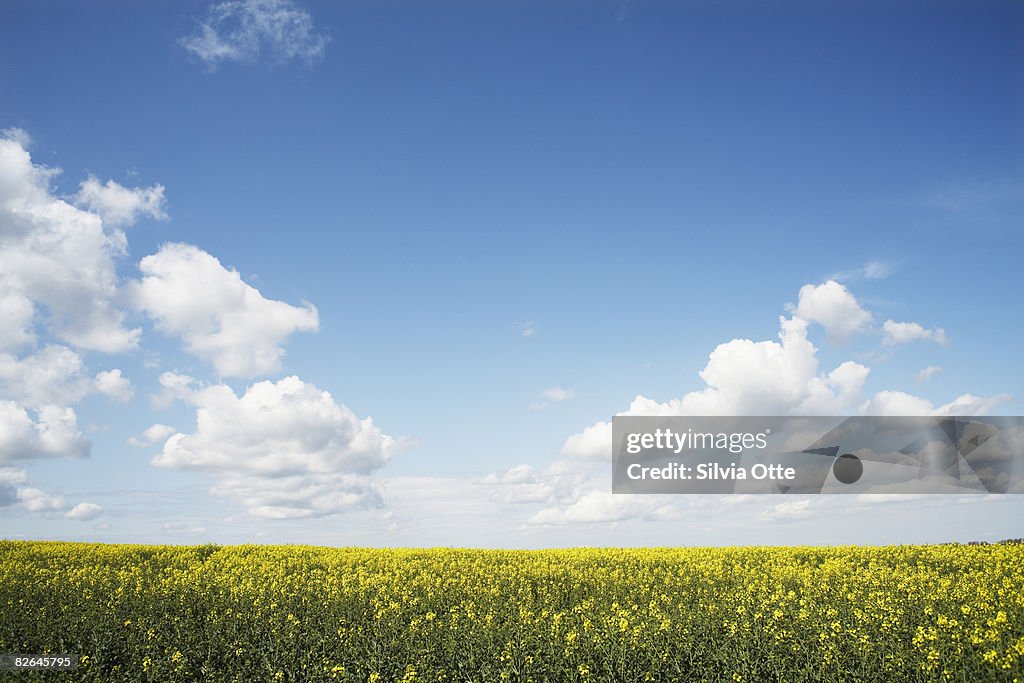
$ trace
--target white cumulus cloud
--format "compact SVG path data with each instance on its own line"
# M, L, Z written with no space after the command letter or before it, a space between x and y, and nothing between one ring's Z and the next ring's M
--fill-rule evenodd
M66 346L58 345L48 345L34 353L20 357L0 352L0 396L20 402L27 406L35 408L48 404L66 406L77 402L88 394L97 394L125 402L133 396L133 389L130 381L124 377L120 369L101 371L91 378L86 373L85 363L79 354Z
M199 389L201 385L198 379L187 375L168 371L161 374L158 381L161 387L160 392L150 395L150 401L154 408L166 408L174 402L179 400L188 402Z
M924 340L933 341L941 345L948 345L948 339L944 330L938 327L929 329L915 322L897 322L890 319L884 322L882 328L884 344L889 346L903 344L918 340Z
M214 493L239 499L253 516L270 518L317 517L352 508L379 504L380 498L367 476L385 464L400 445L397 440L382 433L370 418L360 419L326 392L293 376L276 382L264 381L252 385L239 397L227 385L215 385L199 390L188 399L196 406L197 424L192 434L177 433L166 440L162 452L152 460L156 466L207 472L215 477Z
M706 367L698 374L706 385L704 389L687 393L682 398L661 402L642 396L636 396L627 409L617 414L625 416L838 414L853 408L860 399L861 389L869 373L869 368L848 360L826 374L819 373L816 347L807 338L807 320L780 317L779 341L754 341L746 339L735 339L719 345L710 355ZM602 420L567 438L562 448L562 455L586 458L608 458L611 452L612 422Z
M801 287L798 307L790 307L793 317L780 317L779 341L735 339L716 346L700 376L706 387L664 402L639 395L618 415L639 416L842 415L852 413L887 415L975 415L988 413L1011 397L1004 395L982 397L966 394L938 407L926 399L897 391L881 391L864 401L862 391L870 368L853 361L845 361L826 373L819 370L818 348L806 337L810 320L821 323L835 341L844 341L854 333L870 329L871 318L847 289L832 280L822 285ZM542 488L559 481L557 477L541 477L532 469L514 468L503 474L483 479L482 484L503 488L491 498L512 503L518 494L524 502L546 501L553 504L531 517L529 524L589 523L674 514L672 505L660 505L654 500L642 504L629 502L630 496L614 497L602 490L606 484L591 477L575 481L571 487ZM611 456L612 422L599 421L566 438L560 454L575 459L606 460ZM809 517L812 506L805 501L791 501L765 512L764 521Z
M20 291L0 288L0 350L12 350L33 343L36 338L32 329L35 312L33 302Z
M29 484L29 479L25 470L11 467L0 467L0 509L5 508L17 512L40 513L50 513L65 512L64 516L71 519L82 520L93 519L103 513L101 507L91 503L81 503L68 510L68 504L63 496L52 494ZM2 421L0 422L0 433L3 429Z
M95 519L103 514L103 510L101 506L93 503L79 503L65 513L65 517L78 521L87 521Z
M0 467L0 485L6 485L26 483L27 481L27 473L23 469L8 467Z
M131 383L127 378L123 377L122 373L120 369L114 369L112 370L99 372L95 377L94 382L94 388L97 393L122 402L128 401L133 397L134 393Z
M562 455L581 458L593 458L610 457L612 438L612 423L608 421L601 421L584 429L568 438L561 449Z
M793 309L794 315L805 320L819 323L824 327L830 340L835 343L845 343L853 334L871 329L871 314L863 308L846 287L834 280L829 280L819 285L807 284L800 289L797 306Z
M720 345L711 353L707 365L699 374L707 387L700 391L692 392L666 407L672 409L668 414L699 415L745 415L836 414L859 395L860 389L870 370L864 366L848 360L824 376L818 370L817 348L807 339L807 322L797 317L788 318L780 317L779 341L755 341L744 339L736 339ZM640 406L643 411L650 407Z
M918 416L930 416L957 415L962 416L985 415L1010 399L1009 395L1003 394L987 397L980 397L969 394L962 395L950 402L936 407L931 401L900 391L886 390L877 393L861 407L860 412L867 415Z
M73 405L91 393L126 402L133 395L132 385L119 369L108 369L91 376L80 353L90 351L112 353L135 349L141 330L128 328L119 304L122 293L115 265L125 254L126 238L122 229L143 213L162 218L163 189L158 186L137 189L89 178L71 203L53 193L50 182L61 171L34 163L28 150L29 136L20 130L8 130L0 134L0 402L0 461L24 460L36 457L80 457L88 454L90 444L79 431Z
M88 455L90 444L78 429L76 412L70 406L90 394L99 394L118 400L126 400L132 396L132 386L118 369L101 372L91 378L86 374L83 359L70 348L59 345L48 345L35 353L19 358L11 354L0 353L0 441L0 461L38 457L83 457Z
M300 307L265 298L257 289L244 282L238 272L224 267L217 258L193 246L182 244L169 244L139 262L143 277L131 285L131 298L134 304L154 319L159 329L182 339L188 351L212 364L220 375L226 377L249 377L278 371L284 351L281 345L288 336L297 331L315 331L319 325L317 309L310 304Z
M65 499L61 496L48 494L38 488L30 487L25 487L17 490L17 498L19 506L24 509L31 512L48 512L64 510L67 506Z
M22 406L13 401L0 400L0 463L37 458L60 457L85 457L89 455L90 443L79 431L75 412L72 408L45 404L32 414Z
M119 287L114 262L124 254L125 236L119 227L105 222L99 214L73 206L52 193L49 182L59 171L33 163L22 136L0 137L0 317L0 339L8 346L28 343L33 338L32 323L39 306L45 307L47 314L43 321L55 336L77 348L107 352L122 351L136 347L140 331L124 327L124 316L116 304Z
M129 445L141 448L148 447L165 440L177 431L174 427L167 425L157 423L152 425L143 431L139 436L128 438Z
M80 355L68 347L60 345L49 345L34 353L20 358L10 354L0 354L0 394L5 398L16 400L34 408L49 404L65 406L77 402L95 387L92 380L85 375L85 364Z
M97 214L109 225L123 227L133 225L141 217L146 216L160 220L166 220L164 186L157 184L144 188L127 188L112 180L102 183L96 178L91 176L83 182L73 199L78 206Z

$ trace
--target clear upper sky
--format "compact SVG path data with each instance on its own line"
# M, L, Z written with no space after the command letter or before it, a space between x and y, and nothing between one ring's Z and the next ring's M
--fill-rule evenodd
M1019 536L1024 504L998 497L956 507L940 497L896 501L659 499L641 503L611 497L600 425L642 396L657 405L722 413L1022 413L1024 150L1024 6L1017 2L727 3L693 2L236 2L4 2L0 19L0 310L0 536L167 542L305 541L338 544L458 545L899 542Z

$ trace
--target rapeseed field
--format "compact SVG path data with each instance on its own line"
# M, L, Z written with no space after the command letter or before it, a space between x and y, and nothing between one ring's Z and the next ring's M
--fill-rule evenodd
M507 550L326 548L302 546L144 546L2 541L0 545L0 653L74 653L80 666L72 672L0 673L13 681L289 681L341 681L365 683L456 681L717 681L740 682L781 681L1024 681L1024 545L823 547Z

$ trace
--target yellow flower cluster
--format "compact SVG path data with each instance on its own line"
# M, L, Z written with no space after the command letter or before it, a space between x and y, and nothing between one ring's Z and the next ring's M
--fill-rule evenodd
M68 673L24 674L56 681L345 681L363 683L466 681L1024 681L1024 545L790 548L578 549L535 551L334 549L303 546L128 546L0 541L0 653L74 653L80 668Z

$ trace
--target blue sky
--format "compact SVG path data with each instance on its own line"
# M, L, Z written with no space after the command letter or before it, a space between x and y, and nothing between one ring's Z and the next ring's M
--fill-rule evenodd
M1017 340L1021 335L1022 98L1024 9L1015 3L795 3L768 8L749 3L326 3L246 0L208 3L6 3L0 11L0 129L5 129L0 295L6 346L0 349L0 398L8 408L0 450L0 532L2 536L155 542L301 541L362 544L548 545L790 542L903 542L1019 536L1020 503L998 496L954 505L941 496L910 500L611 498L600 424L628 409L784 413L930 412L1022 414L1024 390ZM79 246L58 258L49 239L70 232ZM64 431L41 443L59 409ZM186 389L169 395L168 372Z

